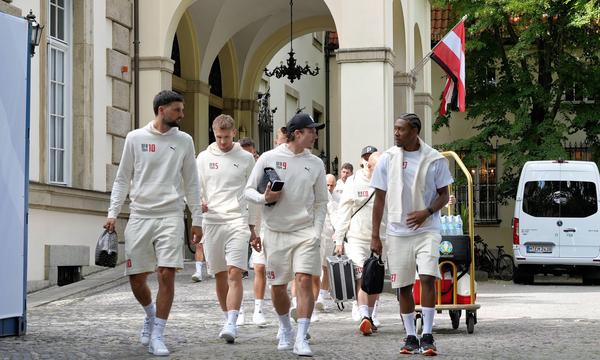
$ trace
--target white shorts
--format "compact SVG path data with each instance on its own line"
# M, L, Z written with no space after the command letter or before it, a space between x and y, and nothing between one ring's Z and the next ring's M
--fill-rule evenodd
M365 261L370 257L371 253L370 244L371 244L370 240L366 240L348 237L348 242L344 243L344 247L345 253L352 261L354 265L355 273L355 278L358 279L362 278L363 266Z
M250 237L250 231L248 225L240 222L241 223L215 224L204 224L203 227L204 250L207 266L208 273L212 275L225 271L228 271L228 267L232 266L243 270L247 270L248 254L248 245Z
M399 288L414 284L417 268L419 275L428 275L440 278L439 263L439 247L441 240L441 234L432 232L426 232L410 236L393 236L388 234L386 242L387 252L387 258L392 288Z
M314 231L313 227L309 227L293 232L275 232L266 228L264 229L263 248L267 260L266 269L267 280L270 285L284 285L294 279L296 273L301 273L320 276L321 272L320 245L320 237L316 237Z
M327 259L328 256L332 256L334 252L335 248L335 243L332 237L321 236L320 252L321 258L321 266L325 266L324 267L328 266Z
M165 218L130 218L125 229L124 235L125 239L125 256L126 264L125 275L132 275L141 273L154 272L157 266L162 267L175 268L179 269L183 268L184 224L183 217L169 217Z

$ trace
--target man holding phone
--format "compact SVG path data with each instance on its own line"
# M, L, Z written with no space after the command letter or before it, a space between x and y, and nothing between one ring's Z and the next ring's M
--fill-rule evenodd
M287 143L265 153L258 159L246 186L245 195L251 202L264 205L274 203L263 208L263 248L267 259L266 270L267 278L271 286L274 308L279 316L280 330L278 350L292 350L296 355L313 356L306 337L314 304L314 296L312 290L312 275L320 275L321 270L320 253L320 236L325 218L328 199L324 167L322 161L308 150L317 138L317 129L322 129L325 125L316 123L308 114L298 113L287 124L288 138ZM287 282L295 280L298 293L298 329L294 345L292 345L293 331L289 315L290 301L287 291ZM280 181L284 183L281 191L274 191L275 181L268 185L263 195L256 189L264 177L265 169L270 167L275 171Z

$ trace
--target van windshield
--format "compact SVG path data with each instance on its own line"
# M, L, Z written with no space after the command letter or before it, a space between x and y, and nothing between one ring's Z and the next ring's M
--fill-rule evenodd
M541 180L526 182L524 190L523 201L523 211L528 214L535 217L551 217L574 218L581 218L590 216L594 214L598 211L596 184L592 182L576 181L549 181Z

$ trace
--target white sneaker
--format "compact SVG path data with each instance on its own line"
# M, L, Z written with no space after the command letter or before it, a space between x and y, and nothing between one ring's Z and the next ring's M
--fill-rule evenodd
M140 341L142 345L147 346L149 345L154 323L155 317L145 317L143 327L140 334Z
M202 273L197 271L197 272L194 273L191 278L193 282L201 282L203 279Z
M357 321L361 320L361 317L357 302L355 301L353 301L352 312L352 319L357 322Z
M317 299L315 304L315 308L320 311L325 311L326 307L324 300L324 299L320 294Z
M253 314L253 323L258 326L261 327L266 325L266 320L263 314L261 309L257 308L255 308L255 310Z
M219 334L219 338L226 340L227 343L234 343L237 333L236 325L232 324L224 324L223 328Z
M167 356L169 355L169 351L165 345L161 336L156 338L152 338L150 342L148 348L149 353L150 353L156 356Z
M381 324L382 323L379 321L377 316L378 312L378 308L379 300L377 300L374 305L374 307L371 318L373 322L373 325L375 325L375 327L379 327Z
M295 322L297 322L298 317L297 314L297 309L294 305L294 307L291 307L289 312L290 316L294 321Z
M313 353L309 345L308 341L305 339L299 342L296 342L293 348L293 353L300 356L305 356L312 357Z
M277 345L277 350L282 351L288 350L292 350L294 346L292 345L293 333L293 329L286 330L280 328L280 331L278 332L279 338L278 347Z
M243 326L245 323L245 316L244 309L243 305L242 305L239 310L238 319L237 317L236 325L239 326Z
M317 322L319 321L319 317L318 313L315 308L315 310L313 310L310 320L311 323Z

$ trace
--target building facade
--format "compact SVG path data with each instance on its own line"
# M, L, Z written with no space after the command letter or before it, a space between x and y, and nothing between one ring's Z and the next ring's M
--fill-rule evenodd
M430 4L428 0L305 0L294 3L293 35L298 60L321 64L321 76L304 78L292 84L264 77L264 67L271 68L285 58L290 37L289 0L227 0L218 2L198 0L1 0L0 10L22 16L31 9L45 28L42 41L32 62L30 194L28 276L30 290L55 283L63 267L83 266L85 272L92 269L94 246L106 216L111 188L127 132L152 121L151 99L160 90L173 89L182 93L186 100L186 116L181 129L193 135L198 152L211 141L210 120L218 113L231 114L244 134L259 140L257 96L269 85L272 95L271 106L279 108L274 114L274 127L282 125L296 106L330 124L317 146L329 163L335 158L357 164L361 147L368 143L385 149L393 143L392 120L399 112L414 111L424 119L424 138L431 142L431 122L433 107L431 69L430 64L415 76L409 71L430 49ZM324 46L326 32L337 33L336 51L330 52L327 91L325 84L325 51L315 46L315 41ZM121 237L127 217L126 209L117 223Z

